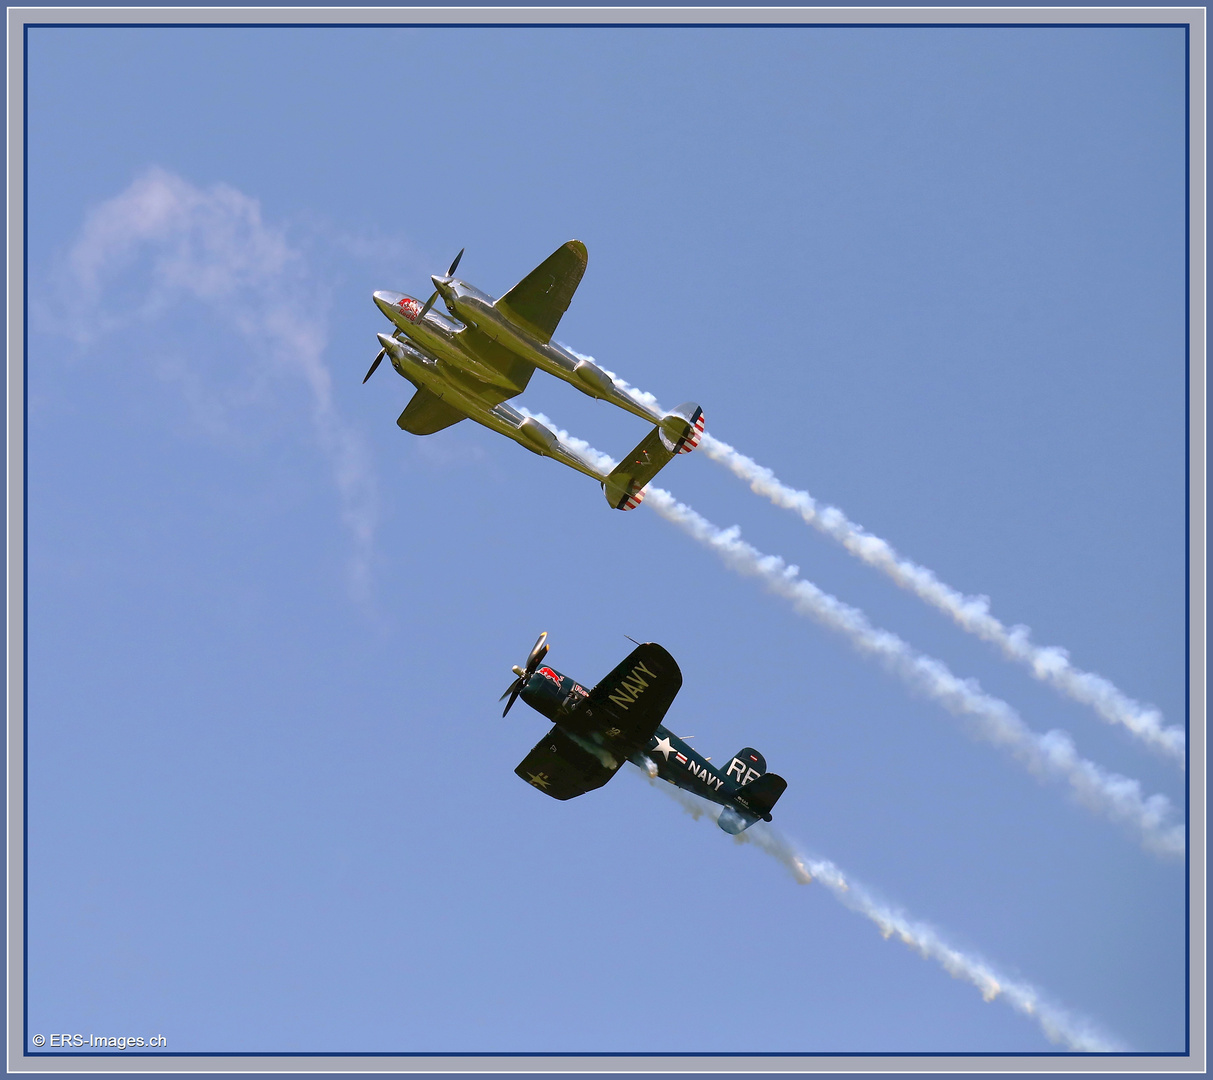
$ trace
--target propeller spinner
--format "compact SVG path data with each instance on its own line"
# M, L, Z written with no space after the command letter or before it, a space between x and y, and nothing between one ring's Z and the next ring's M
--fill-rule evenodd
M538 668L549 650L547 643L548 632L543 632L537 640L528 657L525 669L516 665L511 669L517 677L514 681L501 696L500 700L504 700L508 695L509 699L503 712L503 717L507 714L525 684Z
M445 275L441 277L432 274L431 279L437 289L426 303L419 318L423 317L436 300L443 286L449 285L464 253L465 249L461 249L450 265ZM444 295L444 301L450 310L450 301Z
M435 282L441 281L445 283L452 279L466 248L462 248L450 265L443 279L434 278ZM436 290L425 303L420 312L413 321L418 322L423 320L439 296L439 291ZM363 381L364 385L377 369L387 350L381 349L374 359Z

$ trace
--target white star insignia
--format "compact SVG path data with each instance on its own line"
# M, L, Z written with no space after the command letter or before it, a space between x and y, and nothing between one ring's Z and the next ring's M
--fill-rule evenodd
M670 755L675 751L667 737L656 742L653 748L653 752L660 752L665 755L665 760L668 762Z

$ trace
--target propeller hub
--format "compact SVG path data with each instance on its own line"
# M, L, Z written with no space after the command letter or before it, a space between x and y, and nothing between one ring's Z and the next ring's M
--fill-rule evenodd
M546 640L548 635L546 631L539 636L528 657L525 669L515 664L511 669L517 678L503 694L500 700L509 699L503 712L503 717L507 714L528 680L534 673L548 651Z

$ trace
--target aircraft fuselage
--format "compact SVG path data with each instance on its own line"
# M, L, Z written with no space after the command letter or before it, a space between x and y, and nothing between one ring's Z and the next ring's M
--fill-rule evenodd
M629 760L639 768L676 786L726 808L718 824L727 832L738 833L766 815L755 814L738 802L738 796L744 799L744 786L761 775L750 764L735 756L722 773L686 742L663 725L659 725L645 751L634 754ZM539 668L522 688L520 695L523 701L555 724L580 743L585 741L584 734L561 723L590 691L571 678L548 666Z
M404 294L381 291L374 293L375 303L392 322L400 335L441 361L440 371L444 374L450 371L460 372L488 385L505 391L508 398L524 391L533 368L531 364L519 364L516 356L501 348L494 348L491 342L470 340L466 327L452 322L433 310L418 318L423 306L421 302Z
M507 318L495 305L495 299L463 281L455 279L449 280L434 277L433 281L449 312L462 323L474 326L489 339L544 371L570 383L589 396L610 401L623 409L651 422L660 422L661 416L618 389L607 374L591 361L576 357L557 344L543 342Z

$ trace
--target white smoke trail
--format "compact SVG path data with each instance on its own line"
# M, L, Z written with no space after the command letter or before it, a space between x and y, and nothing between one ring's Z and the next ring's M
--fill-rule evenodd
M896 583L951 617L961 628L999 647L1006 657L1026 666L1032 675L1077 702L1090 706L1103 720L1123 726L1143 742L1185 766L1186 732L1179 726L1165 726L1160 710L1128 697L1107 679L1072 665L1067 650L1058 646L1039 646L1031 641L1029 628L1023 625L1008 627L990 612L988 597L966 595L939 580L932 571L899 554L888 542L870 533L832 505L821 507L807 491L795 489L781 482L772 471L707 432L700 441L700 450L715 462L723 465L773 504L798 513L807 524L840 543L851 554L889 576ZM607 370L618 389L657 412L665 412L652 394L634 387Z
M1049 1041L1067 1046L1070 1050L1092 1052L1115 1052L1125 1049L1084 1020L1049 1002L1035 986L1003 976L990 963L955 948L934 928L875 898L863 885L845 875L833 862L804 855L791 841L769 826L759 823L733 838L740 843L751 843L780 861L798 882L806 884L814 880L824 885L841 903L872 921L886 940L894 936L927 959L935 961L953 977L973 984L987 1003L1001 998L1017 1011L1036 1020ZM669 794L697 819L704 816L715 823L720 809L666 782L641 774L651 785Z
M798 570L777 556L765 555L741 538L739 528L720 529L664 490L650 486L646 501L660 514L716 553L732 568L745 575L758 577L768 589L790 601L796 610L845 635L859 651L875 657L910 686L928 695L956 714L972 718L981 734L1025 764L1035 775L1063 780L1082 803L1135 830L1146 848L1162 854L1183 855L1185 848L1184 826L1170 823L1172 805L1164 795L1143 796L1140 782L1107 771L1079 755L1070 736L1061 730L1034 733L1009 704L982 691L976 680L957 678L942 661L918 652L896 634L872 626L862 611L841 601L798 576Z
M174 373L195 405L206 414L212 428L224 426L221 417L232 403L244 405L255 398L266 372L257 366L262 359L301 378L309 390L316 438L329 459L341 503L341 517L355 544L349 572L355 595L366 597L376 517L376 488L370 455L362 439L344 423L333 399L331 374L323 358L327 336L316 291L306 274L301 254L290 245L282 232L264 223L257 201L224 184L203 191L165 169L151 168L136 178L127 189L93 209L68 255L68 271L76 281L74 301L87 309L89 334L122 325L101 303L106 288L123 284L120 274L141 259L150 272L136 317L146 321L163 318L180 302L200 302L232 325L252 347L246 356L237 357L236 390L224 395L209 383L216 361L203 355L191 355L189 371Z
M777 506L797 512L806 523L840 543L847 551L889 576L893 581L951 617L961 628L999 647L1006 657L1024 664L1033 676L1078 702L1091 706L1102 719L1125 727L1146 744L1185 764L1185 731L1177 726L1164 727L1160 710L1131 699L1107 679L1073 666L1065 649L1055 646L1039 646L1031 641L1028 627L1020 625L1008 627L990 613L988 597L966 595L940 581L932 571L899 554L890 544L849 519L837 506L820 506L808 492L784 485L772 471L707 433L700 442L702 451L750 485L751 489Z
M746 576L756 577L771 591L790 601L795 610L844 635L862 652L876 658L911 687L936 700L953 713L973 719L980 734L1009 752L1035 775L1066 782L1079 802L1136 832L1146 848L1159 854L1182 856L1186 846L1184 825L1170 823L1174 812L1169 799L1160 793L1144 797L1140 782L1111 772L1080 756L1070 735L1057 729L1041 734L1033 731L1007 702L983 692L976 680L958 678L942 661L918 652L896 634L873 626L862 611L821 590L778 556L765 555L741 538L739 527L721 529L662 489L650 485L646 490L647 504L698 542L715 551L730 568ZM615 461L586 442L560 429L542 413L533 416L555 430L561 440L583 454L605 472L612 468Z

